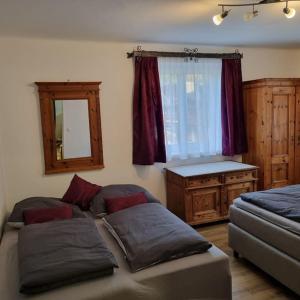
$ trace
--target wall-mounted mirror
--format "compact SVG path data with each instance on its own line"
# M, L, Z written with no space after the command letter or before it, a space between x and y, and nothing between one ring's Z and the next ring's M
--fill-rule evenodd
M73 158L90 157L91 155L90 130L89 126L88 99L79 99L73 100L54 100L55 135L57 151L56 152L57 160L61 160Z
M78 82L74 83L70 82L65 83L53 82L37 82L39 89L43 135L45 164L45 174L64 172L69 172L99 168L103 168L103 162L99 95L99 86L100 82Z

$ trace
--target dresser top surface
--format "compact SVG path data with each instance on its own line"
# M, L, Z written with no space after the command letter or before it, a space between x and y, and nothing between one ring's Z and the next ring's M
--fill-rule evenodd
M252 165L240 163L239 162L227 161L223 161L221 162L217 162L201 164L193 165L181 166L177 167L167 168L166 169L183 177L188 177L192 176L203 175L226 172L243 170L256 169L257 167Z

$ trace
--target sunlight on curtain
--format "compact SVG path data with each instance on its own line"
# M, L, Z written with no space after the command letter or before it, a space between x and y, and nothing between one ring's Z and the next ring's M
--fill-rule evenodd
M222 151L221 107L221 77L222 59L200 59L170 58L162 57L158 59L161 90L162 95L165 135L167 155L168 160L177 159L184 159L204 156L219 155Z

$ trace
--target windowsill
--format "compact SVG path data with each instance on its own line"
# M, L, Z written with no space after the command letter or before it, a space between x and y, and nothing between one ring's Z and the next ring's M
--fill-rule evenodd
M156 163L157 167L162 169L167 168L180 166L191 165L199 164L203 163L207 163L225 161L234 161L241 162L242 160L242 156L240 155L236 155L231 157L219 155L215 155L217 156L205 156L197 158L181 159L173 159L164 164L162 163Z

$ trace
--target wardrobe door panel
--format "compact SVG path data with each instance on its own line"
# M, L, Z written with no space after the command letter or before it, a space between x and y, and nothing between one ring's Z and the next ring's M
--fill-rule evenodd
M300 183L300 87L297 87L296 90L296 103L295 126L295 172L295 178L294 182L296 183Z
M295 141L294 132L295 128L294 124L295 120L295 94L285 94L286 90L284 89L278 90L278 93L275 93L273 88L272 103L271 124L271 187L278 187L294 183L294 145ZM288 89L289 93L294 91Z

